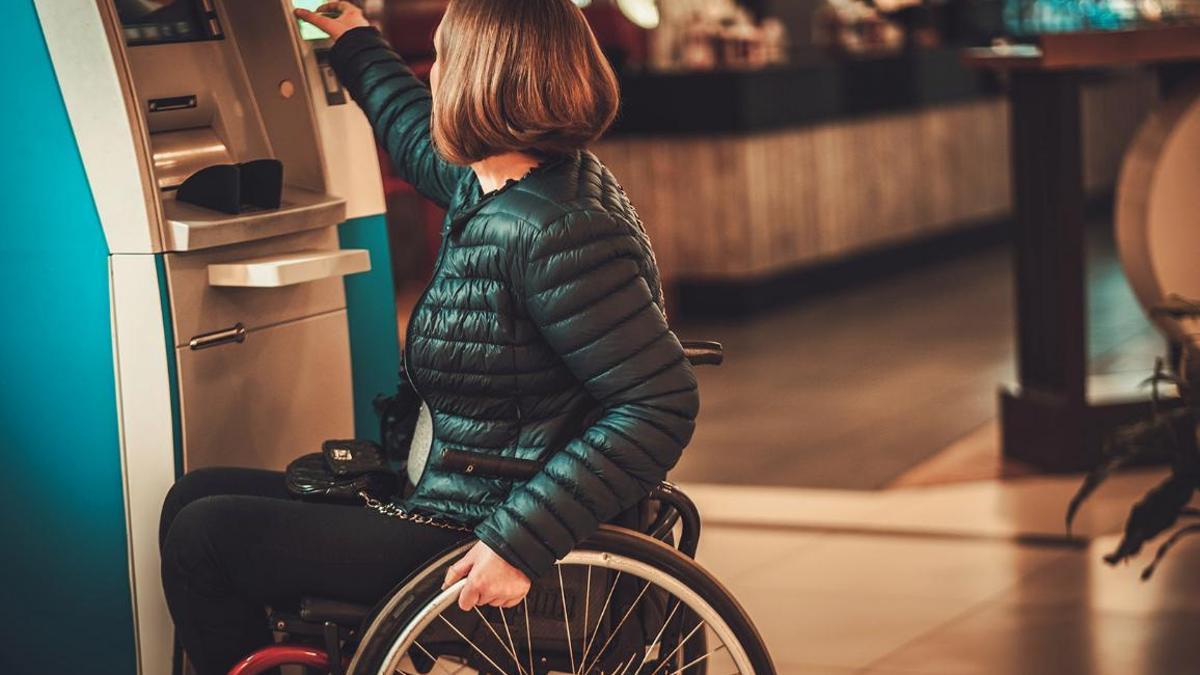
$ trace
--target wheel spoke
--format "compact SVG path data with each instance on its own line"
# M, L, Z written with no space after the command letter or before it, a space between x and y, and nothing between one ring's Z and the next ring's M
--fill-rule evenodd
M716 648L686 664L669 675L679 675L687 669L696 664L711 657L714 654L725 649L727 647L723 644Z
M585 647L582 658L582 660L586 663L592 645L597 635L599 634L600 624L609 606L617 584L622 574L619 570L614 577L601 610L598 616L595 631L593 631L591 639Z
M563 610L563 618L567 640L567 643L572 673L577 673L573 648L573 642L571 634L569 617L565 593L565 587L562 576L561 566L556 565L560 587L560 594Z
M626 675L629 671L629 669L633 667L638 655L636 650L631 656L629 661L623 666L620 672L620 675Z
M659 665L655 669L651 671L650 675L654 675L664 668L681 648L693 637L697 630L698 630L706 624L701 620L675 647L667 657L661 661Z
M438 618L455 632L458 636L478 653L503 675L509 675L506 671L493 661L489 655L485 652L473 641L465 635L450 621L443 615L438 615Z
M586 581L584 597L585 604L583 622L583 632L581 638L581 646L588 644L587 634L588 632L588 626L590 619L590 609L589 605L590 597L590 589L592 573L592 566L588 564L586 574ZM580 659L586 663L586 652Z
M642 660L634 672L635 674L640 673L641 669L647 661L651 652L660 642L667 628L670 624L682 603L677 598L674 605L654 639L644 652Z
M494 637L499 645L509 656L513 658L514 662L517 666L519 675L523 675L523 670L518 662L514 651L509 651L508 647L498 633L486 618L477 605L474 610L480 619ZM498 609L503 617L503 608L498 608Z
M435 656L430 652L418 641L414 641L414 646L418 648L423 653L437 666L443 670L449 675L456 675L457 671L451 671L446 666L441 663L439 658Z
M504 608L500 608L499 611L508 641L510 652L513 656L514 662L518 669L518 672L524 675L524 670L521 665L517 653L517 649L513 640L509 626L505 614ZM532 671L527 675L533 675Z
M532 631L529 616L527 597L521 600L524 608L525 626L526 630L528 651L527 651L530 669L529 671L530 675L535 675L534 662L534 658L532 646L532 639L531 635Z
M611 675L624 675L628 669L637 658L636 650L630 657L628 661L622 660L614 670L613 670Z
M637 597L624 614L616 627L610 633L608 638L595 657L591 665L584 670L584 675L588 674L594 666L600 662L605 650L613 640L634 610L641 601L649 587L650 583L647 580Z

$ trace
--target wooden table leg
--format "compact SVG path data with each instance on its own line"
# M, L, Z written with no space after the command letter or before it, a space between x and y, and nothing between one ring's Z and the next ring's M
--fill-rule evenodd
M1013 71L1011 85L1011 143L1014 198L1014 248L1018 387L1000 392L1003 454L1051 471L1066 471L1090 466L1098 456L1088 434L1085 259L1079 76L1072 72Z

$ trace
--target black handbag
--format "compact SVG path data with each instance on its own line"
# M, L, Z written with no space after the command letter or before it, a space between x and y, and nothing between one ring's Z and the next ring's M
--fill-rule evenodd
M287 488L290 494L305 500L361 503L366 499L386 501L396 494L400 484L398 474L389 465L381 447L371 441L357 440L329 440L322 445L322 452L305 455L290 463L285 472Z

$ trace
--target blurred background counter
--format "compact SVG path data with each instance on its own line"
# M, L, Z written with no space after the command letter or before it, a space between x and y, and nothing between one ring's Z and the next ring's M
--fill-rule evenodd
M937 49L891 57L835 60L746 72L630 75L623 78L624 110L615 130L594 149L621 180L650 231L661 264L685 312L726 313L752 311L794 291L788 279L809 269L919 242L936 247L947 237L978 236L1000 229L1010 213L1009 112L998 81L964 68L955 49ZM1126 143L1155 98L1156 84L1150 75L1134 70L1088 81L1083 96L1086 188L1092 196L1110 193Z

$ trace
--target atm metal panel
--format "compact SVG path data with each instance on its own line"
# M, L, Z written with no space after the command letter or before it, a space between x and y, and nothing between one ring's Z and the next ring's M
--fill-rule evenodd
M354 437L354 423L350 395L352 386L346 311L338 311L248 333L243 343L234 342L198 351L185 347L177 348L184 429L185 470L222 466L238 466L280 470L302 453L319 452L323 440Z

